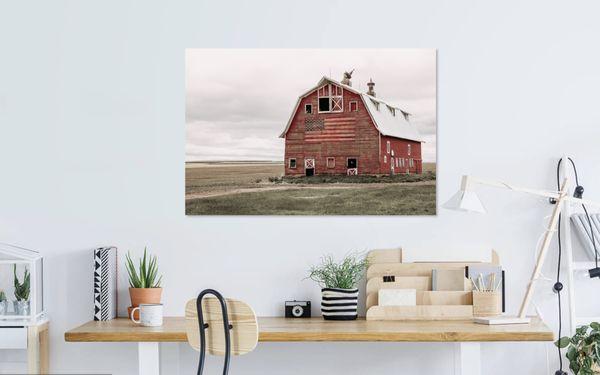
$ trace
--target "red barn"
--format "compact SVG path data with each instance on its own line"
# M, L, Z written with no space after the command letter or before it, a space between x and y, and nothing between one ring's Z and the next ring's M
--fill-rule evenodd
M307 176L328 174L371 175L406 173L422 173L421 137L416 127L409 122L409 114L397 107L376 98L372 81L368 83L369 89L368 93L362 93L351 87L350 74L346 73L344 79L341 83L325 76L312 88L299 97L294 110L280 138L285 138L285 176Z

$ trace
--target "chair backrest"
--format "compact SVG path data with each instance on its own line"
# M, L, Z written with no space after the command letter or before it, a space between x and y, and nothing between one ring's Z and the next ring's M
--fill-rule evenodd
M230 331L231 343L231 353L234 355L241 355L253 351L258 342L258 325L256 316L253 310L249 305L242 301L227 298L226 303L228 312L229 324L233 327ZM223 324L223 317L219 300L217 298L206 296L202 301L202 309L205 324L209 324L206 330L206 344L208 352L213 355L225 355L225 340ZM196 299L191 299L186 303L185 314L185 319L187 339L191 347L197 351L201 351L197 309L196 308Z

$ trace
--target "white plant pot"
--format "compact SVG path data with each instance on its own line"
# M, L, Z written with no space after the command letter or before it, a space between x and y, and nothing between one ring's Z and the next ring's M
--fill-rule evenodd
M26 316L30 315L30 301L13 301L14 313L17 315L22 316Z
M0 302L0 316L2 315L6 315L6 314L8 311L8 301L5 300Z
M329 288L322 288L322 298L321 309L322 315L325 320L357 320L357 304L359 292L357 288L351 289Z

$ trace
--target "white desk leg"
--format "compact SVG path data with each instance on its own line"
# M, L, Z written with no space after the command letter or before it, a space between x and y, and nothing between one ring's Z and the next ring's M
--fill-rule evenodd
M481 363L480 342L460 342L454 344L454 360L455 368L454 375L481 375Z
M175 375L179 375L180 373L179 363L180 357L179 351L180 347L180 343L166 342L168 343L161 343L160 352L160 358L161 374Z
M141 375L160 375L159 347L159 342L138 342L138 373Z

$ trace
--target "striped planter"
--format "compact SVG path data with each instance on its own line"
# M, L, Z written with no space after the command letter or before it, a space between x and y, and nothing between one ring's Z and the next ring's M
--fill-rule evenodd
M358 289L322 288L322 300L321 307L322 315L325 320L353 320L357 319L357 311Z

